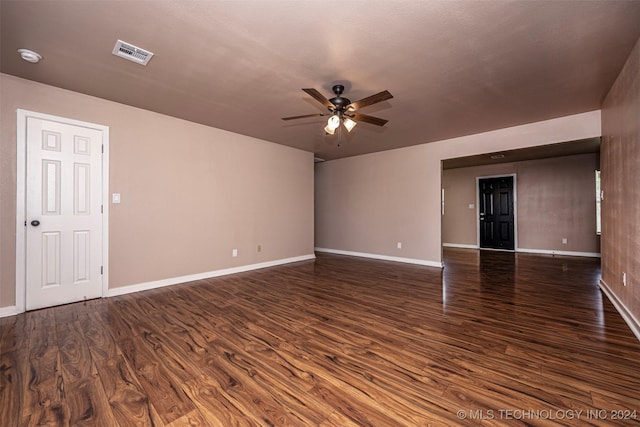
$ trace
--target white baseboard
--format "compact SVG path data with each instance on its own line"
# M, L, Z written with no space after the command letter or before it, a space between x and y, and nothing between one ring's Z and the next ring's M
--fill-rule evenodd
M351 256L375 259L389 261L399 262L433 267L442 268L444 263L433 261L423 260L410 258L406 258L382 255L376 254L356 252L332 249L316 247L314 251L334 254Z
M581 257L595 257L600 258L602 254L598 253L583 252L569 251L562 251L550 250L536 249L518 248L514 252L553 255L574 256ZM449 243L442 243L443 247L457 248L474 249L485 249L480 247L476 245L465 244ZM486 250L493 250L495 249L486 248Z
M479 249L478 245L467 244L447 243L442 243L442 246L445 247L455 248L472 249Z
M17 306L8 306L6 307L1 307L0 310L0 318L19 314L21 313Z
M598 253L584 252L567 251L545 250L537 249L517 248L515 252L530 253L536 254L559 255L567 256L586 257L593 257L600 258L602 254Z
M315 253L301 256L247 265L212 271L190 275L137 284L109 289L106 296L110 297L148 290L199 280L227 275L265 268L296 262L308 260L315 258Z
M633 333L640 342L640 322L635 317L617 297L605 282L600 278L599 284L600 288L614 306L624 320L630 328Z

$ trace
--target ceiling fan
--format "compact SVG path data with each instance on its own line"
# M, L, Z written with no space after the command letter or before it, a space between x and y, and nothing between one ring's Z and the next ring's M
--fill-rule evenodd
M289 120L313 117L326 116L330 116L324 129L327 134L333 135L335 131L342 124L350 133L359 121L381 126L383 126L389 121L387 120L355 112L361 108L393 98L390 92L386 90L362 99L353 103L347 98L341 96L344 90L344 85L337 84L332 87L332 91L336 96L330 99L327 98L315 89L301 89L326 107L329 112L303 115L282 118L282 120Z

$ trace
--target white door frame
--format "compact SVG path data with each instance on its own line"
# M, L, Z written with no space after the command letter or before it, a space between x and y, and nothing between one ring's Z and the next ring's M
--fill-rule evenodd
M517 203L517 173L509 173L507 174L503 174L483 176L476 176L476 183L475 187L476 195L476 217L477 245L478 249L482 249L480 246L480 224L479 213L478 215L480 197L479 192L479 182L481 179L492 178L513 177L513 196L514 234L514 250L505 250L511 252L516 252L518 249L518 236ZM494 249L499 251L500 249Z
M102 296L106 296L108 291L109 253L109 206L108 202L109 186L109 126L100 125L21 109L17 109L17 162L16 221L16 307L18 314L26 311L26 224L26 198L27 194L26 181L26 135L27 118L34 118L57 122L65 124L93 129L102 132L103 155L102 160L102 205L103 209L102 220L102 264L103 268L102 283Z

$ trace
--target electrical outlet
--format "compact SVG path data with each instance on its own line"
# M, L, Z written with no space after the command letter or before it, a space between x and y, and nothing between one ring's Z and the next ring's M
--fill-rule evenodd
M233 249L232 252L232 257L237 257L238 255L238 249Z
M397 242L397 249L401 249L402 248L402 244L401 242Z
M626 272L623 272L623 286L627 287L627 279Z
M568 239L566 238L562 238L562 244L566 244L568 243Z

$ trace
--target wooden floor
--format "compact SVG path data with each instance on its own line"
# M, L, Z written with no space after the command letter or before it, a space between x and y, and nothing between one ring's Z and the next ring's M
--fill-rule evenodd
M364 426L529 425L640 425L640 344L597 286L600 261L591 259L462 250L445 251L445 270L411 265L319 254L316 260L117 297L52 308L0 319L0 426L40 425L163 426Z

